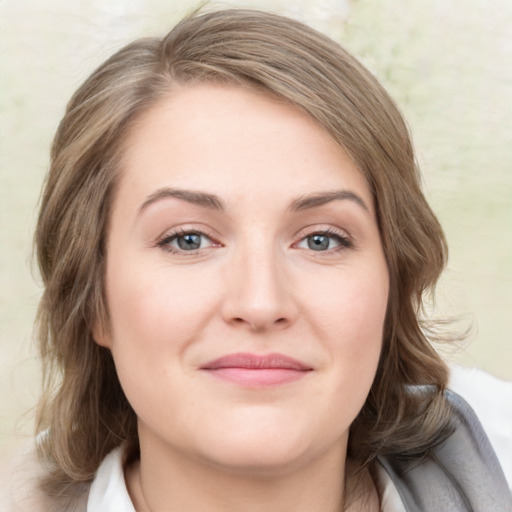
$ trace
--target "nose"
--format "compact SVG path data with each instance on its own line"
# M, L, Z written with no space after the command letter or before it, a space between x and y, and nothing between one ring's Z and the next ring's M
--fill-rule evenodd
M258 250L247 250L235 255L228 270L227 283L227 290L222 309L222 314L225 321L233 325L243 326L255 332L286 328L294 322L297 316L297 306L293 293L292 281L287 278L286 266L283 255L279 255L270 247L263 248Z

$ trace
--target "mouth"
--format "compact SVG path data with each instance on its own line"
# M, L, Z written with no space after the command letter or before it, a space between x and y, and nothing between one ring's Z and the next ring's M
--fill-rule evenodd
M245 353L237 353L224 356L209 362L201 366L199 369L215 377L237 384L248 387L263 387L280 385L299 380L309 374L313 368L291 357L276 353L260 355Z

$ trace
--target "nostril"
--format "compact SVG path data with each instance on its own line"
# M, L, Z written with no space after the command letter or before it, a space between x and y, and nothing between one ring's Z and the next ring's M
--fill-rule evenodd
M266 330L270 328L278 326L284 326L288 324L288 318L284 317L277 318L276 320L267 322L262 320L253 319L252 321L248 319L244 319L243 317L233 317L231 320L232 325L249 325L253 329L257 331L261 331Z

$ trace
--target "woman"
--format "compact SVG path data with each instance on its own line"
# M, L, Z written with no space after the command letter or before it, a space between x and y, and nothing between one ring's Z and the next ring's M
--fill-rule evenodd
M163 39L143 39L128 45L96 70L72 98L56 135L36 233L37 254L45 286L39 313L39 339L46 373L38 420L38 455L44 469L38 484L47 509L100 511L221 510L253 511L268 510L507 510L511 499L498 463L473 414L459 398L446 392L447 369L428 341L419 319L423 294L433 288L447 258L443 232L423 196L407 128L388 94L360 64L332 41L293 20L254 11L230 10L186 18Z

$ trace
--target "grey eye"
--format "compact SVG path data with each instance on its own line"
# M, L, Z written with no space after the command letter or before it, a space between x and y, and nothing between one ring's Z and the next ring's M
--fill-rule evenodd
M340 250L344 248L352 248L352 242L345 236L337 233L325 232L320 231L306 236L300 240L296 247L311 250L317 252L325 252L333 250Z
M216 245L208 235L200 231L180 231L179 232L165 236L157 244L158 246L174 254L180 254L184 255L188 252L190 255L195 254L196 251L200 251Z
M195 233L189 233L177 236L175 240L179 248L180 249L185 251L190 250L196 250L200 248L202 240L202 235Z
M330 248L331 241L334 242L331 236L323 234L315 234L307 237L307 244L309 249L316 251L322 251L326 250Z

